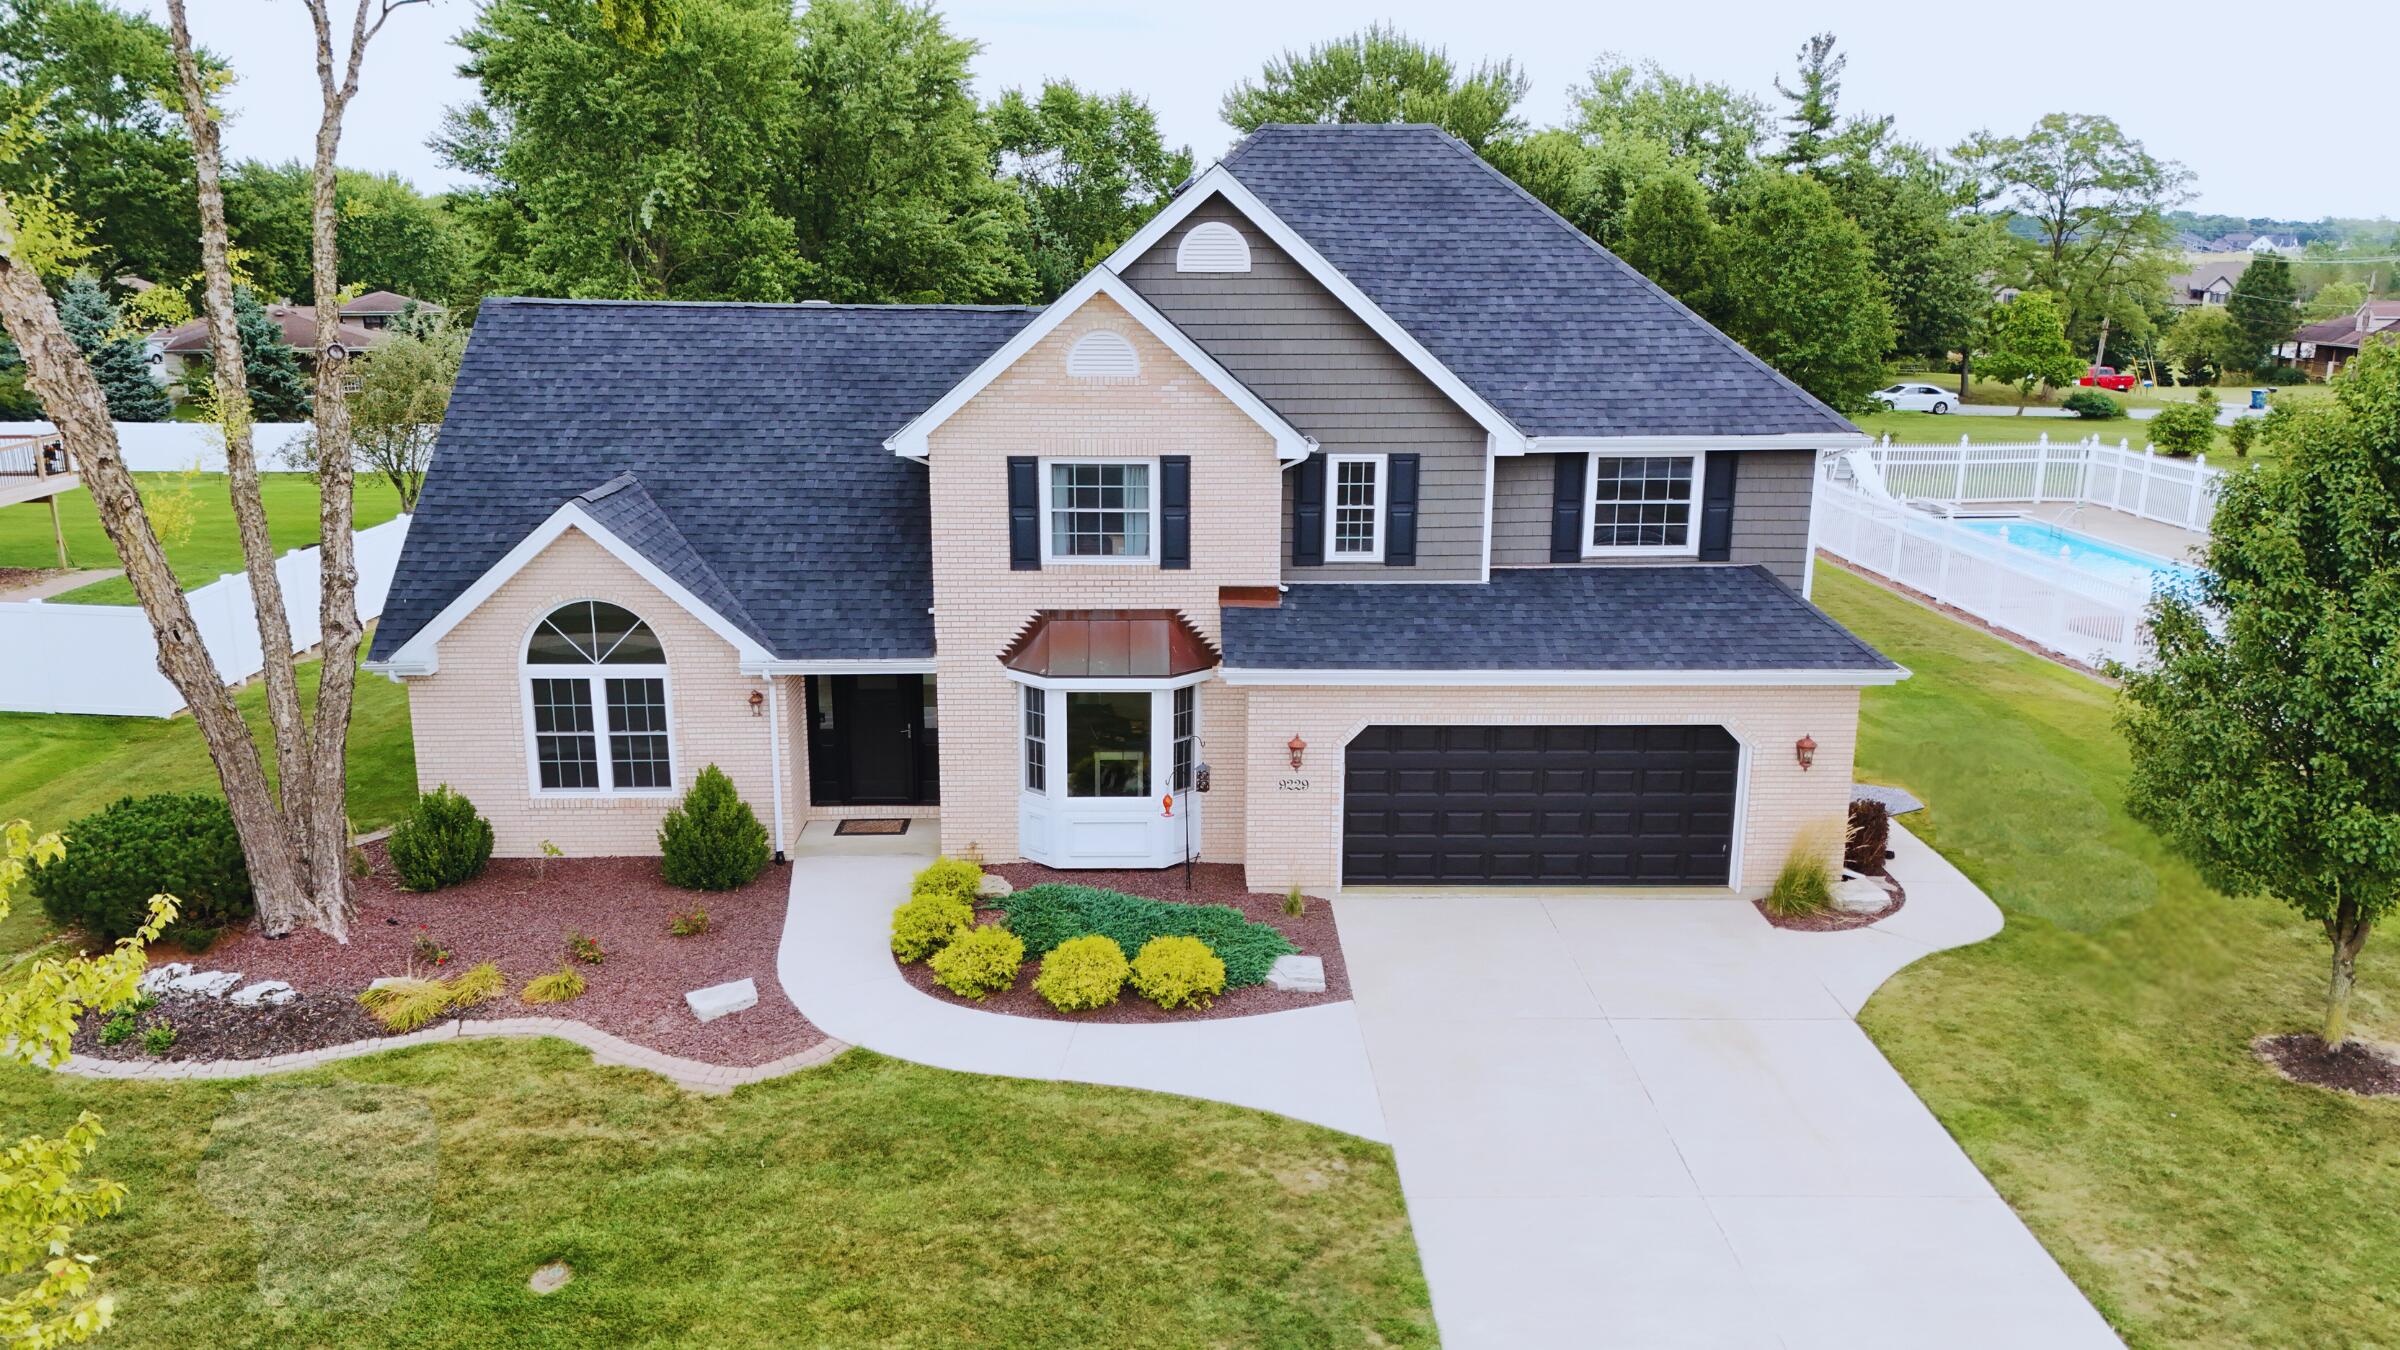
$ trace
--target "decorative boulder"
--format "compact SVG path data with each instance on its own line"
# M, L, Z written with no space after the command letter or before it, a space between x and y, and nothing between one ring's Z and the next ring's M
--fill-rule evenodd
M297 996L297 991L287 983L279 980L267 980L244 986L229 995L228 1001L234 1005L247 1007L276 1006L292 1002Z
M698 1020L705 1023L755 1006L759 1000L754 980L746 978L741 980L707 987L687 993L686 1000Z
M154 995L166 990L170 982L190 975L194 968L186 962L169 962L150 968L140 978L137 986L141 992Z
M167 981L165 987L168 991L210 998L221 998L243 981L241 972L203 971L186 974Z
M1286 954L1275 958L1268 971L1267 984L1274 989L1290 992L1323 992L1326 986L1322 957L1293 954Z
M1012 883L1005 877L987 872L981 876L977 884L976 895L978 899L993 900L1012 895L1015 889Z
M1836 908L1852 914L1874 913L1887 907L1891 902L1891 896L1881 885L1871 880L1853 877L1845 879L1832 887L1832 899Z

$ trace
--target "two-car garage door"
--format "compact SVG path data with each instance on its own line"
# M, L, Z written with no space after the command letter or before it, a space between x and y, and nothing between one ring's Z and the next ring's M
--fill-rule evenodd
M1719 726L1394 726L1367 727L1346 749L1342 879L1346 885L1726 885L1729 881L1740 763L1740 745Z

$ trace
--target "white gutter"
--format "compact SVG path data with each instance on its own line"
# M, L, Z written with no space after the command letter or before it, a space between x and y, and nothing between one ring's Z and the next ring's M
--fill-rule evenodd
M1241 668L1228 666L1218 669L1226 684L1319 687L1852 687L1891 685L1911 676L1903 666L1886 669L1634 670L1483 669L1462 670Z

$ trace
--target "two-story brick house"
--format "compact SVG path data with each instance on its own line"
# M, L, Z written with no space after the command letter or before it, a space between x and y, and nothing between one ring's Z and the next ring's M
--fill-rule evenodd
M1763 888L1804 826L1838 820L1847 800L1860 688L1905 675L1806 602L1815 459L1867 438L1430 127L1277 127L1253 135L1054 305L1006 307L485 302L375 647L373 666L408 683L421 782L459 786L494 820L503 854L651 852L659 818L703 763L723 766L784 846L803 820L857 814L938 819L945 849L1073 867L1169 866L1188 856L1246 864L1252 884L1603 884Z

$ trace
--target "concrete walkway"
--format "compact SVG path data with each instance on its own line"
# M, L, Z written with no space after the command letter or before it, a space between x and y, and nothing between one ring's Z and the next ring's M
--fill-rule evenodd
M2107 1326L1851 1019L1878 984L1918 957L1998 932L1998 909L1940 856L1895 828L1893 869L1909 890L1903 911L1873 928L1824 935L1774 930L1744 901L1599 894L1348 895L1336 903L1359 1012L1445 1345L1482 1346L2080 1347L2117 1344Z
M1353 1004L1341 1003L1251 1017L1140 1025L1083 1024L1023 1018L967 1009L933 998L906 983L891 960L888 944L891 911L907 894L909 879L937 847L938 836L926 825L898 838L832 835L829 823L811 821L792 854L790 906L778 959L778 976L787 995L810 1021L836 1039L901 1058L952 1070L1131 1087L1217 1100L1284 1114L1384 1142L1388 1138Z
M100 581L123 575L120 568L78 569L60 572L14 587L0 588L0 602L22 602L49 599Z

